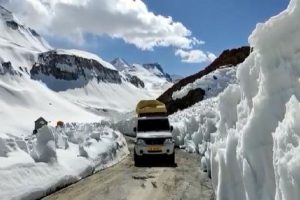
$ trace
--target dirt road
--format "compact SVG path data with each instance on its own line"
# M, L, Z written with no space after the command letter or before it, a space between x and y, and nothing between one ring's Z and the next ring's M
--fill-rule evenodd
M205 173L201 172L199 168L199 156L193 155L177 149L176 154L176 166L167 166L158 161L154 160L149 163L144 167L135 168L132 157L130 156L116 166L110 168L95 174L48 197L44 198L44 200L121 200L159 200L164 199L169 200L191 200L195 199L200 200L210 200L214 199L211 182ZM132 144L129 139L129 145L132 152Z

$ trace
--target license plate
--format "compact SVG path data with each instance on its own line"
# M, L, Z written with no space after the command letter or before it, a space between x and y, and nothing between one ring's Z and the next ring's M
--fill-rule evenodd
M162 147L160 146L150 146L146 149L150 152L155 152L163 150L162 149Z

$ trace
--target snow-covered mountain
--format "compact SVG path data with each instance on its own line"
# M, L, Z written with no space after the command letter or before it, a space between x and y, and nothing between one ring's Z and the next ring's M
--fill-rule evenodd
M169 82L162 77L159 77L145 68L141 67L128 68L124 65L124 70L118 69L98 56L94 54L83 51L75 50L53 49L37 32L24 25L9 11L0 6L0 105L1 109L0 116L0 121L5 122L0 131L0 136L7 137L7 135L26 135L31 134L34 120L41 116L54 123L59 120L70 122L94 122L106 118L111 117L123 112L128 112L133 110L137 102L142 99L151 99L155 98L166 89L171 86ZM119 59L119 64L123 62Z
M0 199L40 199L48 192L79 180L97 171L115 164L123 159L129 152L124 138L121 133L114 131L105 125L102 121L120 113L131 111L140 99L154 98L144 89L138 87L125 79L112 65L93 54L87 52L75 50L52 49L35 31L23 25L6 9L0 6L0 122L1 126L0 133L0 170L1 184ZM72 122L82 122L82 124L65 124L65 128L59 129L45 126L38 131L37 135L32 135L35 120L42 116L54 127L57 121Z
M122 58L119 57L117 58L112 61L111 62L112 65L115 66L116 69L120 71L126 70L125 69L130 67L130 64L126 63L128 62L126 61Z
M64 91L69 89L80 88L84 87L86 85L91 81L95 79L98 83L102 82L109 83L121 84L122 82L121 77L117 70L112 66L105 62L95 55L92 54L86 55L86 52L81 52L73 50L52 50L47 52L39 54L37 62L33 66L30 72L31 76L34 80L39 80L43 82L51 89L55 91Z
M164 78L168 81L171 82L172 80L169 74L164 72L164 71L161 65L157 63L149 63L147 64L143 64L143 67L148 70L155 75L159 77Z
M23 67L30 68L34 62L36 57L37 53L43 52L48 50L51 48L49 45L37 32L22 24L14 16L11 12L0 6L0 63L5 62L11 62L13 67L18 67L22 66Z
M160 64L156 63L144 64L143 65L137 64L130 64L125 60L121 58L116 58L110 63L114 65L116 69L118 69L125 79L131 82L138 87L144 88L152 94L157 97L163 92L167 89L173 85L172 80L169 74L165 73L163 69Z
M39 54L50 49L50 46L33 30L23 25L14 17L12 13L0 6L0 94L0 108L1 106L0 118L1 124L0 137L7 137L7 135L27 135L31 133L33 127L33 123L38 117L43 116L48 120L54 121L60 119L67 119L71 121L94 121L90 119L100 120L101 117L88 112L60 96L39 82L35 81L30 78L30 71L33 65L36 61Z

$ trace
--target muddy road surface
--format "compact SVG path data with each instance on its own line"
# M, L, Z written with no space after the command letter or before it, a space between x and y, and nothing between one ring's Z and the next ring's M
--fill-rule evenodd
M207 174L202 172L199 167L200 163L199 156L187 153L181 150L176 150L176 164L171 166L163 163L161 159L152 159L142 167L135 167L134 164L132 154L133 148L132 139L127 139L131 151L131 155L117 165L99 172L87 178L44 198L44 200L195 200L213 200L214 196L211 184L211 180L207 177Z

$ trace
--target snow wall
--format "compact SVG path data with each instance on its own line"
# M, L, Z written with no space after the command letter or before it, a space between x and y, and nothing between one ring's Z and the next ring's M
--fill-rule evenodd
M259 24L249 38L253 51L246 61L239 66L237 74L240 84L226 89L219 97L219 102L220 119L217 125L217 133L213 136L210 150L211 168L213 183L218 199L249 199L254 200L261 199L265 200L282 199L300 199L300 156L299 152L300 130L298 123L300 107L300 39L300 0L291 0L289 7L277 16L273 17L264 24Z
M185 146L189 152L196 152L202 155L201 166L211 174L217 199L224 200L272 200L276 199L289 200L300 199L300 127L299 123L300 117L300 16L300 0L291 0L287 9L278 15L269 19L266 23L258 25L249 38L249 42L253 50L249 57L243 63L238 66L237 75L238 81L228 87L216 97L208 98L189 108L178 112L169 117L174 127L174 136L177 144Z
M39 130L37 134L24 139L16 137L6 137L0 136L0 199L10 200L11 199L22 199L26 200L39 199L46 195L54 192L58 189L78 181L98 171L111 166L123 160L129 153L126 141L122 134L100 123L81 124L74 123L67 124L62 128L55 128L45 126Z

